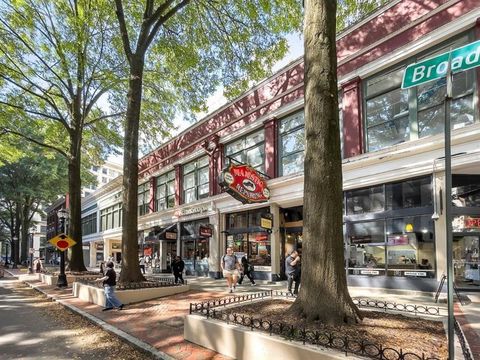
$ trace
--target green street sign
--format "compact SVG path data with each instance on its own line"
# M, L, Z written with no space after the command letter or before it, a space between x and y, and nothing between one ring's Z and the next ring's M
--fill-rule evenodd
M480 66L480 40L464 46L422 61L408 66L405 71L402 83L402 88L405 89L412 87L440 78L447 76L449 62L451 62L451 72L454 73L464 71L475 67Z

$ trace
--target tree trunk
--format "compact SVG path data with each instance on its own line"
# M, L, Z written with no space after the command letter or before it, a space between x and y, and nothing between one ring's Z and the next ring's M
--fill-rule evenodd
M21 217L21 247L20 258L21 262L27 261L29 256L28 250L30 246L29 236L30 222L30 218L31 200L30 196L24 196L24 202L22 206Z
M12 226L13 230L12 235L12 251L11 249L12 256L13 268L17 268L17 266L20 262L19 263L20 235L20 206L17 202L15 205L15 213L14 218L12 222ZM13 241L13 237L16 237L16 241Z
M127 110L126 114L125 125L124 156L123 191L123 202L122 206L123 216L122 251L122 269L119 281L124 283L144 281L144 278L140 271L138 257L138 239L137 235L138 221L137 217L138 213L138 145L139 123L141 107L142 93L142 82L144 66L144 54L138 55L134 54L131 58L130 67L130 75Z
M70 249L71 255L69 265L69 270L77 272L85 271L87 270L84 263L82 241L81 214L81 131L80 133L74 129L70 137L70 157L68 165L69 172L69 197L70 203L69 212L70 210L69 219L65 224L66 226L68 222L68 235L77 243Z
M336 67L337 69L335 35L336 23L336 1L324 0L305 0L304 38L305 46L305 123L306 147L304 169L304 218L302 256L302 288L290 311L305 317L310 321L318 319L329 324L338 324L361 320L361 313L353 303L348 291L346 279L343 241L342 210L342 174L340 148Z

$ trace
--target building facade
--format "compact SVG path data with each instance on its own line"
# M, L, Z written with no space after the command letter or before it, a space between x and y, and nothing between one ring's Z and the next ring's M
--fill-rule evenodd
M445 200L454 204L454 257L457 286L466 287L480 283L479 247L480 231L480 163L479 68L453 74L453 97L451 101L453 192L445 195L444 146L445 96L446 82L441 78L410 89L401 89L402 76L407 65L442 53L480 39L480 5L474 0L431 0L427 5L411 0L394 0L337 36L339 107L343 166L345 261L349 284L360 286L433 290L446 269ZM139 161L139 252L160 257L162 270L169 271L171 257L178 253L185 261L187 274L220 277L220 260L227 246L233 247L236 254L248 256L258 278L276 280L284 278L284 259L289 250L302 248L304 128L303 103L303 59L298 59L238 98L200 121ZM84 243L89 245L91 266L109 255L121 260L121 181L120 177L83 201ZM268 202L245 205L224 192L217 181L225 165L237 162L248 164L265 175L270 193ZM264 217L274 219L271 231L261 225Z

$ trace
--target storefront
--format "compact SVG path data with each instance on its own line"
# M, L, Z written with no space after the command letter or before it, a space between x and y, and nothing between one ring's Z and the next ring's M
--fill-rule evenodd
M225 232L226 238L226 246L231 247L239 260L246 255L250 263L254 266L256 279L271 279L271 244L269 231L261 226L261 222L262 216L270 213L270 207L264 208L230 214L226 214L226 228Z
M433 204L431 176L406 180L400 182L378 185L370 188L355 190L345 192L346 213L345 218L346 252L346 262L349 284L361 286L365 285L391 288L398 287L398 281L414 281L413 288L428 290L433 290L435 286L436 261L434 223L432 219L433 209Z
M212 235L211 228L208 218L187 222L180 223L181 235L180 233L181 254L182 258L185 263L185 271L186 275L209 276L209 253L210 239Z
M298 207L285 208L280 210L281 222L284 225L280 227L281 241L281 261L280 265L281 271L281 279L286 279L285 270L285 259L293 250L297 250L302 255L303 227L303 206L296 206Z
M151 229L145 239L143 247L143 255L152 258L152 266L159 270L155 270L166 273L172 273L171 264L173 259L177 253L177 223L160 227L159 225Z
M469 290L480 290L480 202L480 176L476 175L453 175L452 180L452 201L454 218L452 223L453 235L453 255L455 282L458 288Z

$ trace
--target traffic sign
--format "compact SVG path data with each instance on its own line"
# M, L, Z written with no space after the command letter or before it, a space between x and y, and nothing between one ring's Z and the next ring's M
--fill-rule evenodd
M448 69L450 62L451 72L454 73L463 71L480 66L480 40L479 40L472 43L450 51L408 66L405 71L402 83L402 88L405 89L412 87L440 78L447 76Z
M60 234L55 237L49 240L50 243L57 247L58 250L63 251L75 245L77 243L72 239L64 234Z

